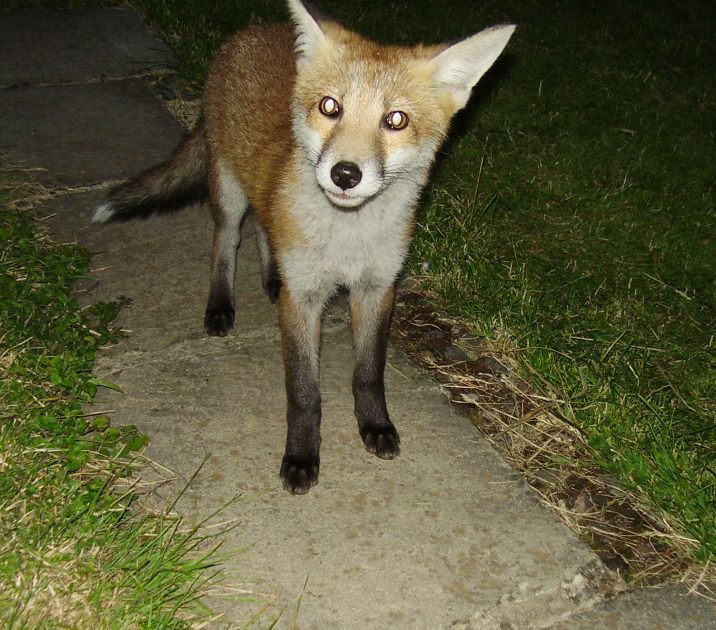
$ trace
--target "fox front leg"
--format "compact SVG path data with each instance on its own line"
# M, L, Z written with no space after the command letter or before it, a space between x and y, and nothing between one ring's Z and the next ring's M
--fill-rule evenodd
M287 401L287 433L286 448L280 472L284 488L293 494L304 494L317 483L320 464L319 450L320 444L321 401L319 383L319 353L321 316L325 300L315 299L298 300L284 287L279 294L279 310Z
M368 285L352 288L350 296L351 316L356 357L356 363L353 376L353 390L355 405L355 412L361 437L367 450L384 459L392 459L399 455L399 436L389 417L385 400L384 385L384 373L389 330L394 301L394 287L376 287Z

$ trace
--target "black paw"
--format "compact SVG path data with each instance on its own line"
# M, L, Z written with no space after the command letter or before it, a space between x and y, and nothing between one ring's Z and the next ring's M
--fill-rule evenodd
M309 489L317 483L319 472L319 457L296 457L284 455L281 467L280 475L283 481L284 488L293 494L303 494L307 493Z
M264 289L271 303L273 304L277 303L282 283L281 279L277 276L272 276L264 285Z
M226 336L233 327L235 318L235 309L230 307L207 308L204 317L204 326L207 333L211 336Z
M400 438L394 426L391 424L386 426L368 427L361 429L360 433L366 449L377 456L382 459L392 459L398 456L400 452Z

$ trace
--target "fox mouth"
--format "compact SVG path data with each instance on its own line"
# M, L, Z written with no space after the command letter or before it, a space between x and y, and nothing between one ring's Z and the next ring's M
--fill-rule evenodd
M349 195L348 193L344 192L337 193L323 188L324 193L331 203L339 207L349 209L356 208L361 205L366 201L366 197L354 195Z

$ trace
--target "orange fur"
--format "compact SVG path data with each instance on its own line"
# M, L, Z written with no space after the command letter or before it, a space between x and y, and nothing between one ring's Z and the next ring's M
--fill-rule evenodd
M214 61L205 89L204 104L209 149L210 169L219 157L235 172L255 209L266 224L271 224L271 208L276 195L277 182L285 176L287 167L286 156L290 154L292 145L290 107L292 88L295 75L293 32L287 24L282 26L256 27L238 32L223 47Z

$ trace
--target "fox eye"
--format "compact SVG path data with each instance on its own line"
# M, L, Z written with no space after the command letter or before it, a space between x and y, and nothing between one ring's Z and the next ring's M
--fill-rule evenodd
M399 111L393 111L388 114L385 119L385 124L389 129L396 130L401 130L405 128L408 124L409 120L407 115L403 112Z
M333 98L329 96L324 96L321 100L319 104L319 111L324 115L328 117L335 117L340 113L340 108L338 102Z

